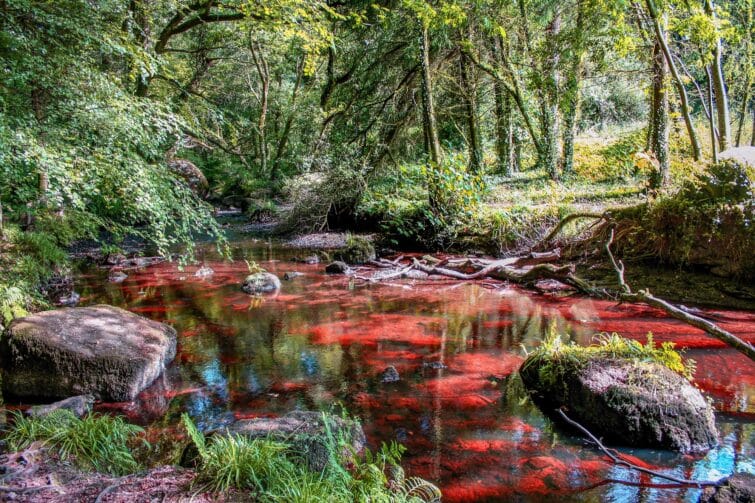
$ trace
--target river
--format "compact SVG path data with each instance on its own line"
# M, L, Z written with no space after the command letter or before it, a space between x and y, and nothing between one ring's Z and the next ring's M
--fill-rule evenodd
M613 332L643 341L650 331L658 342L675 341L697 364L695 382L715 402L721 445L704 456L689 456L644 449L620 449L640 464L688 478L715 479L736 471L755 473L755 366L748 359L701 332L649 308L574 297L537 294L492 281L462 282L450 280L398 280L374 284L323 274L323 266L294 263L291 258L307 253L256 240L243 240L232 244L233 262L221 260L209 245L199 246L200 265L182 268L171 262L132 271L123 283L108 283L106 269L84 268L75 280L84 305L108 303L174 326L178 332L178 355L162 377L131 403L100 405L99 410L120 412L158 432L175 427L182 412L188 412L201 427L218 427L234 419L279 415L294 409L344 409L361 420L372 447L393 439L408 447L402 463L410 476L421 476L439 484L447 501L697 501L699 490L652 487L666 482L615 466L578 436L552 423L518 393L507 377L520 366L526 351L534 349L549 331L558 331L579 344L588 344L598 332ZM239 288L248 270L244 260L252 260L279 276L294 270L304 275L284 282L279 295L259 298L244 294ZM755 343L755 312L708 311L726 329ZM398 383L381 383L380 373L393 365L402 377ZM204 278L195 274L199 266L210 267L215 273Z

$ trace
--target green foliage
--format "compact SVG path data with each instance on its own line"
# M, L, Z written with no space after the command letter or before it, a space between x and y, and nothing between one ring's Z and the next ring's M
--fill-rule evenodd
M598 335L596 343L589 346L580 346L572 342L568 343L563 342L560 334L551 333L536 350L529 354L524 366L529 366L538 361L539 376L542 381L552 386L561 383L564 379L565 373L585 365L595 359L612 359L631 360L637 362L650 362L662 365L690 380L695 372L695 361L690 359L683 360L681 354L674 349L674 342L664 342L659 346L655 344L652 333L648 333L646 344L621 337L617 333L609 334L605 333Z
M245 260L245 264L247 265L248 271L250 275L253 274L263 273L267 272L266 269L262 268L257 262L253 260L249 261L250 260Z
M698 175L693 182L688 182L684 188L683 195L687 200L703 203L717 203L732 204L745 203L751 206L755 200L755 168L745 165L733 160L726 160L712 166L706 171Z
M198 483L213 491L222 492L232 488L252 491L256 500L274 502L380 502L391 503L440 501L440 491L433 485L419 478L405 479L398 464L404 448L395 443L384 444L377 453L366 452L363 457L349 455L350 470L345 467L342 453L350 452L348 443L334 435L331 427L326 427L325 439L327 443L330 458L327 467L319 474L308 469L298 453L285 443L264 438L251 439L242 435L217 434L206 440L186 413L182 414L182 421L199 453ZM391 486L386 475L388 469L398 474Z
M142 428L125 422L121 417L89 414L81 420L68 410L58 410L42 417L26 417L18 412L13 412L13 425L4 438L11 450L22 450L35 441L41 441L60 456L62 460L72 459L82 468L117 475L123 475L135 472L139 467L132 454L129 444L132 440L143 432Z
M631 132L623 134L619 139L595 142L578 143L575 148L575 173L582 179L594 181L601 181L627 179L640 175L648 176L652 165L642 162L642 158L637 155L644 150L644 129L637 129Z

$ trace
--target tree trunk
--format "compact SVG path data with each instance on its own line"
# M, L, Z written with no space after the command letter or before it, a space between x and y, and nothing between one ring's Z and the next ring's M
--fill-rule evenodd
M557 39L561 26L560 13L555 13L546 30L546 36L547 52L543 66L544 79L541 96L541 124L542 146L539 152L539 163L553 180L558 180L560 174L558 168L558 141L559 137L558 130L558 79L559 51Z
M652 85L652 97L650 147L658 162L658 171L652 177L650 181L653 188L658 188L667 184L669 179L669 119L668 100L666 84L667 66L660 43L656 41L653 48L652 69L653 80Z
M716 37L716 41L714 49L714 59L710 66L713 80L713 87L717 112L719 143L721 152L728 149L730 145L730 114L727 93L721 60L722 54L722 49L720 37ZM715 11L713 5L713 0L706 0L705 5L706 13L715 20Z
M469 162L470 168L473 173L479 173L482 167L482 162L481 141L477 116L477 110L476 87L470 74L470 65L467 56L462 53L459 59L460 78L468 132L468 138Z
M420 47L422 82L422 89L423 105L422 109L423 117L423 123L426 129L428 148L428 155L431 162L436 165L440 163L442 157L434 109L432 91L432 85L429 53L430 49L428 30L427 26L423 22L420 35Z
M266 134L266 122L268 109L269 91L270 80L268 63L264 56L258 43L250 40L250 51L260 79L261 86L260 97L260 111L258 123L260 147L259 149L260 157L260 173L264 176L268 176L268 150ZM250 38L252 36L250 31Z
M563 120L561 170L566 175L573 174L574 154L574 144L576 132L577 117L579 110L581 98L580 87L584 65L583 33L584 27L584 2L580 0L577 4L576 37L564 88L564 94L561 100L562 106L561 112Z
M714 121L714 95L713 72L709 65L706 69L708 86L708 104L710 112L708 116L709 118L709 123L711 142L712 161L715 165L718 161L718 153L716 139L716 131Z
M752 121L751 139L750 146L751 146L755 147L755 107L753 108Z
M150 42L151 30L145 4L149 4L149 0L132 0L129 5L129 9L131 17L131 32L137 45L142 49L146 50ZM142 73L142 71L136 71L136 86L135 95L139 97L143 97L147 95L150 80L150 76Z
M739 147L741 144L741 140L745 119L748 114L747 112L748 106L750 87L751 85L749 73L748 71L748 77L746 85L742 99L742 104L739 116L739 120L736 137L736 147Z
M494 89L496 120L496 150L498 165L498 173L505 176L511 176L512 172L512 119L511 98L500 83L494 80Z
M441 160L441 150L438 135L433 102L430 57L430 45L427 25L421 20L420 35L420 48L422 83L422 101L423 125L425 133L426 148L430 162L430 175L428 179L428 202L431 210L436 213L439 209L436 171L439 167Z
M646 0L646 4L648 8L652 21L656 39L660 46L678 92L681 104L681 110L687 130L692 150L693 159L697 161L701 159L701 151L700 146L691 116L688 95L685 87L677 68L667 42L665 33L658 15L654 0Z
M287 118L282 131L279 137L272 168L270 174L271 180L276 180L280 169L280 165L285 152L288 139L296 111L295 107L303 76L303 71L304 59L302 56L297 64L295 85L294 86L288 108L291 110Z
M564 175L572 175L574 166L574 145L576 133L577 116L579 112L580 100L580 76L582 69L581 56L577 68L571 68L566 85L562 115L563 119L562 144L562 156L561 167Z

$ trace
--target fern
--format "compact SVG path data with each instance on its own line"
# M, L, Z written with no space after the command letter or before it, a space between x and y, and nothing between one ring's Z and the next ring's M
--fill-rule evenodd
M197 449L201 458L205 459L207 450L205 437L198 429L187 413L183 413L181 416L182 423L187 432L192 442Z

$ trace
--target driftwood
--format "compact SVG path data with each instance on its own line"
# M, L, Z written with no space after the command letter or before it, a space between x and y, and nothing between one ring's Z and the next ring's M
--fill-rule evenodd
M524 255L493 260L474 257L438 258L428 255L408 261L402 255L394 260L378 259L369 264L387 272L366 276L356 276L355 279L373 283L402 277L414 269L433 275L440 275L464 281L472 280L491 279L532 286L541 280L555 280L585 295L605 299L646 304L664 311L670 316L702 330L746 355L755 362L755 347L718 326L709 319L704 318L683 306L677 306L653 295L647 290L633 291L625 281L623 263L615 258L611 250L615 232L607 214L590 214L584 213L565 217L543 242L549 241L567 222L580 218L592 218L608 222L609 235L605 250L613 267L616 271L620 292L612 292L597 288L575 274L574 264L558 265L554 264L561 256L560 248L544 252L532 252Z
M703 487L708 486L721 486L725 482L726 478L716 481L698 481L680 478L657 471L642 467L623 459L616 451L609 449L594 435L586 428L579 423L569 418L562 408L556 410L564 420L566 422L586 435L604 454L610 458L613 463L634 470L659 478L671 481L678 485L685 486ZM614 481L618 483L623 481Z
M708 320L691 313L690 310L678 307L662 299L655 297L647 290L641 290L634 293L625 280L625 267L621 260L616 260L611 250L615 231L611 229L605 247L606 252L612 265L616 272L619 285L622 290L619 296L621 300L633 302L641 302L662 310L671 316L702 330L736 349L755 362L755 347L725 330Z

